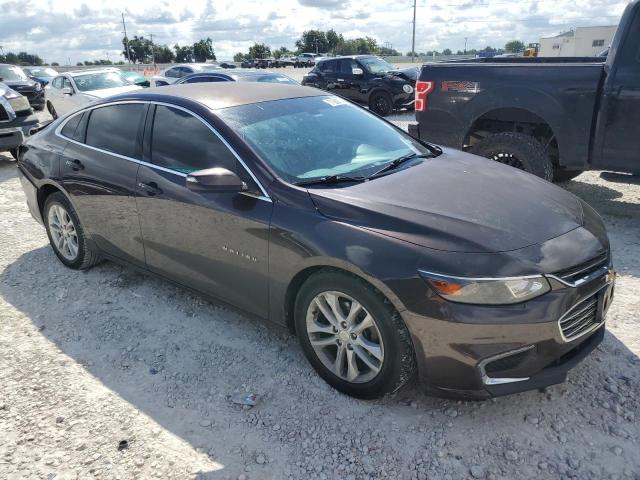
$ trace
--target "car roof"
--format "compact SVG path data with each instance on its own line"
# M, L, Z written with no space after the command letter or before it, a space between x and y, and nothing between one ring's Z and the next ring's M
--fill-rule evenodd
M200 83L172 85L150 88L122 95L128 99L154 101L159 95L190 100L200 103L213 110L237 106L271 101L305 97L326 96L327 92L313 88L290 84L258 83L252 84L249 89L246 83L228 82L220 82L218 83ZM111 97L112 100L119 97Z
M113 67L106 67L98 69L78 70L64 72L61 72L60 75L62 75L66 74L73 77L86 74L93 74L98 73L113 72L117 70L119 70Z
M370 54L366 55L367 54L364 54L360 55L352 55L344 56L328 57L324 57L318 61L320 62L324 62L329 60L350 59L357 59L366 58L377 57L377 55Z

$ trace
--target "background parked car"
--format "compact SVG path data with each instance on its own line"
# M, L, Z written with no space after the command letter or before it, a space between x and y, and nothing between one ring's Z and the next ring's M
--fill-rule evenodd
M152 77L151 82L153 86L160 86L172 84L186 75L193 73L211 71L223 70L217 63L192 63L190 64L181 64L175 65L166 69L158 75Z
M217 64L222 68L227 69L233 69L237 68L237 66L234 62L228 61L224 61Z
M326 90L356 102L368 105L370 109L379 115L384 116L389 115L394 109L407 108L412 108L414 101L414 90L418 69L413 67L399 70L378 56L365 55L344 57L328 58L319 61L316 65L302 80L302 84Z
M6 84L0 83L0 151L10 151L13 156L17 159L18 153L18 148L29 135L40 127L37 116L34 114L27 98L9 87Z
M45 104L44 91L40 82L30 78L26 72L19 66L7 64L0 64L0 81L9 87L27 98L31 106L36 110L42 110Z
M52 82L46 87L46 102L47 108L54 119L89 103L109 96L143 88L128 81L121 72L113 68L66 72L54 78Z
M207 72L190 74L178 80L175 84L201 83L210 82L220 82L229 81L250 82L272 83L291 84L296 85L299 83L283 74L268 71L254 70L239 70L232 72Z
M255 66L255 59L246 59L241 62L241 68L254 68Z
M136 85L142 87L147 88L145 87L150 87L150 81L145 77L136 72L132 71L123 71L122 74L127 80Z
M297 61L298 67L313 67L316 63L316 58L321 56L319 54L311 53L303 53L297 56Z
M47 85L54 77L58 75L58 72L54 69L50 67L22 67L26 74L31 78L40 82L43 87Z

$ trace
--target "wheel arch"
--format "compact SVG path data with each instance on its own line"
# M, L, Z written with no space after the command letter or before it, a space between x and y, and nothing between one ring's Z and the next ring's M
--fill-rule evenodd
M402 302L393 291L378 279L368 274L352 264L336 259L331 259L331 261L320 262L304 266L292 277L287 286L286 292L284 296L284 306L285 322L288 329L295 334L294 310L296 297L303 284L312 276L322 271L328 271L353 276L363 281L369 286L378 292L399 312L402 318L402 312L407 309Z

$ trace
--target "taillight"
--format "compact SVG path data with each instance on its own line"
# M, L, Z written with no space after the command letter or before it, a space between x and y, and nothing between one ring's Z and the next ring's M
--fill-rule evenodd
M420 112L426 111L427 107L427 96L433 91L434 87L434 81L417 81L415 89L415 111Z

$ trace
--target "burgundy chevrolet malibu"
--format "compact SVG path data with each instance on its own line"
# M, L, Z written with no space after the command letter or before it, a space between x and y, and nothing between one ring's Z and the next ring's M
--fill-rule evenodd
M369 399L396 390L415 375L433 392L481 399L563 382L569 369L586 356L603 339L605 315L613 297L614 280L609 243L602 221L591 207L566 191L527 173L488 160L413 139L393 125L359 107L322 91L299 86L268 84L243 85L233 82L172 86L139 91L100 101L59 119L31 138L21 150L18 165L31 214L45 226L53 250L61 262L74 270L88 268L105 259L128 264L283 325L294 331L309 362L329 384L350 395Z

